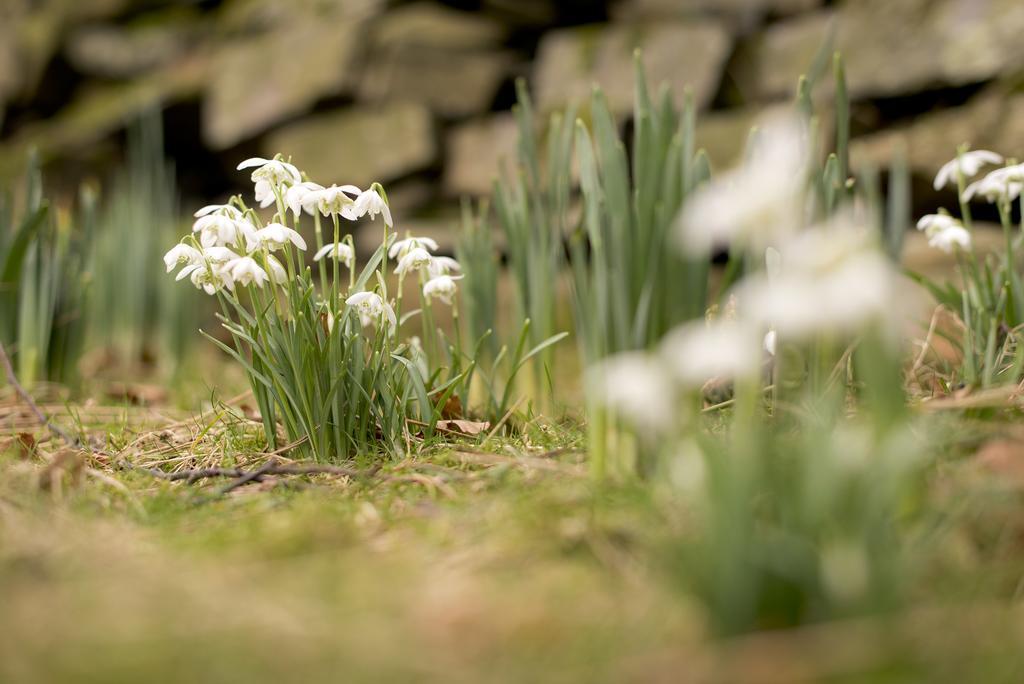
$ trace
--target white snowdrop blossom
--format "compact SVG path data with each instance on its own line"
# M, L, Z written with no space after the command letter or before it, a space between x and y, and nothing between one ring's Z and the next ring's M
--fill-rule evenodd
M960 226L960 222L956 219L948 214L941 213L939 214L928 214L919 219L916 226L919 231L924 231L926 235L930 236L935 233L942 231L955 226Z
M673 425L676 388L670 373L666 373L665 360L643 352L625 352L611 356L592 367L588 373L588 381L595 390L594 394L603 405L643 430L660 433L668 430Z
M235 259L240 258L240 255L227 247L219 246L212 246L204 249L202 253L203 258L207 261L214 264L223 264Z
M969 249L971 245L971 236L969 232L961 226L952 226L942 230L933 232L928 239L929 246L939 249L947 253L952 253L954 248Z
M254 283L258 287L262 287L270 278L266 271L251 257L246 256L227 262L224 267L236 284L247 286Z
M763 350L773 357L776 355L777 345L777 334L775 330L769 330L765 335L763 339Z
M377 214L382 214L386 227L393 227L392 216L388 205L376 190L371 188L359 194L352 208L352 214L354 218L359 218L368 214L372 221L376 219Z
M685 205L678 220L678 242L687 253L699 255L737 243L761 250L779 238L793 233L799 225L802 192L807 164L807 133L804 126L795 118L782 118L767 123L754 139L746 160L740 167L715 177L695 192Z
M316 208L316 193L320 191L324 190L323 186L312 182L306 181L290 186L285 193L285 202L297 218L303 211L312 216Z
M233 218L222 213L211 213L198 218L193 225L193 232L200 233L200 244L204 247L238 245L243 239L250 244L255 238L256 229L248 220Z
M393 333L398 324L394 309L375 292L360 292L346 298L346 304L355 310L363 327L371 327L383 322L387 323L389 334Z
M323 216L339 215L349 220L355 220L356 216L354 210L355 201L348 194L360 194L359 188L352 185L346 185L340 186L332 185L314 193L310 198Z
M284 248L289 242L299 249L304 250L308 249L306 243L300 234L296 231L280 223L271 223L263 228L255 231L256 244L267 247L272 251Z
M251 180L255 184L254 191L255 198L262 209L276 202L278 194L283 194L288 187L301 182L301 174L295 166L280 159L267 159L255 157L243 161L237 166L237 170L256 167L251 176Z
M896 274L890 261L875 248L869 233L848 221L848 217L839 217L826 225L803 232L780 248L782 271L772 279L761 273L747 277L735 290L742 316L762 329L773 329L787 339L802 339L820 332L853 333L872 322L890 323L895 320Z
M416 248L423 248L432 252L438 250L438 245L436 241L428 237L408 237L403 239L395 241L391 246L388 253L389 258L399 258L404 257L407 253Z
M411 250L400 259L395 269L395 273L402 277L411 272L418 271L429 272L433 257L428 251L420 247L416 247Z
M708 322L699 321L678 326L667 334L660 347L660 353L680 382L689 387L701 387L710 379L732 379L751 376L757 373L760 362L757 337L750 327L735 321L719 321Z
M1000 164L1004 161L1002 156L994 152L983 150L976 150L964 153L943 165L938 172L933 183L935 190L939 190L949 184L958 182L958 171L965 178L971 178L978 174L982 166L989 164Z
M314 261L319 261L325 257L329 257L335 259L351 269L354 265L355 257L354 251L350 245L344 242L325 244L314 256Z
M205 291L209 295L213 295L222 288L234 289L234 282L231 274L222 267L215 265L208 266L203 264L195 264L182 269L177 276L175 280L181 280L188 276L194 286Z
M267 258L266 268L270 281L274 284L280 285L286 283L288 279L287 271L277 258L269 254Z
M181 264L192 265L200 262L202 258L202 253L194 247L183 243L179 243L173 247L164 255L163 259L166 266L166 272L169 273L177 266Z
M461 272L463 267L453 258L445 256L434 256L429 268L429 273L431 277L442 275L448 275L452 272Z
M966 187L962 197L963 201L970 201L976 196L982 196L991 204L1002 200L1012 201L1018 198L1024 188L1024 176L1019 166L1011 166L993 171L980 180L973 183Z
M436 275L429 280L423 287L423 294L427 299L436 298L441 300L446 304L451 305L453 297L457 289L456 280L461 279L463 276Z

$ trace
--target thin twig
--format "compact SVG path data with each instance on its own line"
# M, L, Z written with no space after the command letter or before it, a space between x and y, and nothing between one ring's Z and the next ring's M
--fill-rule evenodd
M19 382L14 371L9 357L1 341L0 343L0 361L4 368L7 379L21 399L26 403L39 421L54 434L64 440L68 445L78 448L81 444L79 440L52 422L42 411L33 399Z
M235 489L258 479L260 479L276 466L278 463L276 458L271 458L261 467L256 470L248 472L226 485L217 492L217 496L223 496L229 493Z
M154 468L135 468L139 471L167 481L185 481L188 485L200 480L222 477L227 478L245 479L245 483L262 480L265 475L296 475L329 474L355 478L373 476L380 468L375 467L365 471L361 471L345 467L315 464L282 464L271 458L263 467L253 471L236 468L208 468L188 470L168 473Z

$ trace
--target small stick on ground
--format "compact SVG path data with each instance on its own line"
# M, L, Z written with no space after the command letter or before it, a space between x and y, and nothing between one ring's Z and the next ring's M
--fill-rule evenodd
M0 343L0 362L3 366L8 381L18 395L29 407L40 423L50 430L53 434L62 439L70 446L77 448L81 447L81 441L52 422L42 411L34 400L19 382L13 369L10 359L1 341Z
M324 474L339 475L354 478L373 476L380 468L375 467L365 471L361 471L345 467L315 464L281 464L275 459L271 459L259 469L250 471L239 468L205 468L168 473L154 468L135 468L139 471L167 481L185 481L188 485L200 480L222 477L227 478L235 478L238 484L233 483L232 489L247 483L262 480L265 475L301 475Z

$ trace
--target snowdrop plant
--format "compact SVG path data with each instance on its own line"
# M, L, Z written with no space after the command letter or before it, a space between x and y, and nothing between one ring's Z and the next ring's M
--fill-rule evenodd
M383 188L376 183L366 190L350 185L323 186L309 181L293 164L279 156L272 159L254 158L242 162L237 169L251 171L256 208L241 196L197 210L192 232L164 255L167 270L219 300L221 321L230 341L206 335L246 369L271 449L282 447L281 437L321 460L335 460L375 451L405 452L414 434L431 434L439 412L466 372L442 365L438 351L421 352L415 339L403 339L403 323L419 312L424 322L423 337L429 347L438 336L429 313L435 302L455 308L459 263L431 254L437 245L427 238L395 239L393 220ZM349 225L366 216L380 235L379 248L359 271ZM421 310L403 312L401 280L420 277ZM393 264L400 285L392 296L388 285ZM312 250L312 266L304 257ZM261 209L272 212L266 221Z
M927 235L929 246L955 255L963 287L950 282L941 284L917 274L910 274L929 289L938 303L961 320L963 333L953 338L962 355L962 363L945 380L946 386L935 389L946 392L959 383L980 387L1019 382L1024 372L1024 348L1021 332L1024 321L1024 286L1019 269L1021 245L1024 240L1024 220L1016 226L1013 219L1014 207L1019 207L1024 186L1024 166L1004 159L1003 155L987 150L969 150L965 144L958 151L957 156L940 168L933 183L937 190L951 185L957 190L960 217L956 218L944 209L921 218L916 227ZM975 230L970 209L971 201L981 201L996 205L1004 238L1004 249L998 253L983 255L978 253L973 238ZM997 166L981 178L975 180L985 166Z

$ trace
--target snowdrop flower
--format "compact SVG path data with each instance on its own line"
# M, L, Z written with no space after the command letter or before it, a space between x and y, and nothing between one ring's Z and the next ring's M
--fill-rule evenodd
M928 239L929 246L937 248L947 253L952 253L955 247L963 249L969 249L971 244L971 235L966 229L958 225L954 225L944 229L932 232Z
M246 256L227 262L224 267L227 273L229 273L233 281L244 286L255 283L257 287L262 287L270 278L266 271L251 257Z
M450 274L452 271L457 272L461 272L461 266L454 258L443 256L434 256L432 262L429 267L429 273L431 277Z
M267 260L267 271L271 282L278 285L286 283L288 280L288 276L286 270L277 258L271 255L268 255Z
M305 181L289 187L285 194L285 202L297 218L303 210L309 215L313 215L316 205L316 193L323 190L323 186L313 182Z
M988 202L993 203L1003 200L1012 201L1019 197L1024 187L1024 179L1018 166L1012 166L990 172L982 179L971 184L965 188L962 199L968 202L978 195L983 196Z
M234 289L234 282L229 272L218 266L209 267L202 264L189 265L180 271L175 280L181 280L185 277L189 277L194 286L205 291L208 295L212 295L222 288Z
M707 323L701 321L681 325L667 334L660 347L660 352L677 378L686 386L699 388L712 379L731 379L756 375L760 361L757 346L757 339L751 328L734 321L715 321Z
M346 298L346 304L354 309L358 314L363 327L370 327L386 321L389 334L392 334L397 326L397 319L393 308L382 299L380 295L374 292L360 292Z
M976 150L962 153L956 158L943 165L938 172L933 183L935 190L940 190L948 184L958 182L958 173L962 174L964 178L973 178L985 164L1000 164L1004 161L1002 156L994 152L983 150Z
M355 201L348 194L360 194L359 188L352 185L346 185L340 186L333 185L318 191L310 198L323 216L339 215L349 220L355 220L354 205Z
M688 200L678 220L678 241L687 253L699 255L739 242L760 250L781 236L791 234L800 223L800 202L807 164L807 135L803 125L797 119L786 118L768 122L753 141L753 146L742 166L712 179Z
M432 255L424 249L420 247L416 247L411 250L400 259L395 270L396 275L403 277L412 271L421 271L428 272L433 259Z
M240 258L240 255L236 253L232 250L226 247L220 246L214 246L203 249L202 255L206 261L215 264L223 264L235 259Z
M295 166L280 159L267 159L256 157L243 161L237 166L237 170L256 167L250 177L255 186L255 198L262 209L275 203L278 194L284 192L287 187L301 182L301 174Z
M423 294L428 300L432 298L438 298L446 304L451 305L453 296L457 289L455 281L463 277L462 276L436 275L429 280L423 287Z
M359 194L352 208L353 218L359 218L367 214L373 221L377 214L382 214L386 227L393 227L392 215L387 204L377 191L371 188Z
M940 232L953 227L960 226L960 221L947 214L941 213L939 214L929 214L924 216L917 222L916 226L919 231L924 231L926 235L930 236L937 232Z
M212 214L221 214L236 219L240 219L244 216L239 209L230 204L215 204L213 205L207 205L198 210L194 213L194 217L198 218Z
M271 223L263 228L256 231L255 236L257 244L266 246L272 251L284 248L289 242L295 245L299 250L306 250L307 246L301 235L296 231L280 223Z
M777 347L777 334L775 330L769 330L765 335L763 339L763 349L771 356L775 356Z
M395 241L391 246L388 253L389 258L397 258L404 257L407 253L416 248L423 248L431 251L435 251L439 248L436 241L428 237L408 237L401 240Z
M243 238L248 243L254 242L256 229L246 219L236 219L222 213L211 213L198 218L193 225L193 232L200 232L200 244L204 247L235 245L239 244Z
M335 259L351 269L354 264L355 256L354 251L350 245L344 242L328 244L321 248L314 256L314 261L319 261L325 257L329 257Z
M202 258L202 253L194 247L183 243L179 243L173 247L164 255L163 259L166 266L166 272L169 273L178 265L183 263L188 265L192 265L200 262Z
M588 379L601 403L639 428L658 433L666 431L673 425L676 389L662 359L643 352L626 352L614 355L595 365L588 373Z

